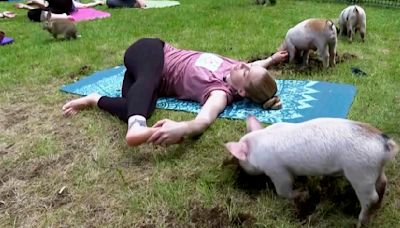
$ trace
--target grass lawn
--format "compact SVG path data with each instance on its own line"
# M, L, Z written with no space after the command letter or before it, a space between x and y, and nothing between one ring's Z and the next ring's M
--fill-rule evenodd
M0 30L15 39L15 43L0 47L0 227L96 227L100 226L119 227L233 227L237 226L280 227L350 227L357 222L359 203L344 180L329 180L328 184L336 186L343 191L320 191L319 203L311 214L299 219L291 202L276 195L271 184L266 185L265 178L256 179L258 185L236 170L235 166L222 164L229 156L222 143L239 139L245 132L245 121L218 119L198 140L189 140L167 148L145 145L135 148L128 148L124 141L126 125L115 118L96 109L86 110L71 118L63 118L60 107L67 101L77 97L59 91L60 86L78 79L95 71L121 64L125 49L140 37L159 37L177 47L212 52L243 60L260 57L275 51L282 41L288 29L304 19L312 17L336 18L346 5L342 4L287 0L278 2L274 7L259 6L248 0L181 0L181 6L162 9L108 9L104 6L98 8L110 12L112 16L106 19L78 23L81 38L71 41L54 40L38 23L28 22L26 11L14 9L12 3L0 2L0 10L12 10L18 14L15 19L0 19ZM400 30L399 9L364 6L367 16L367 28L366 43L361 43L359 35L351 45L345 38L339 38L337 50L339 55L346 52L357 57L340 63L333 69L302 72L286 70L274 72L282 79L309 79L354 84L357 88L357 94L347 118L371 123L400 142ZM382 207L372 222L372 227L400 227L400 174L396 169L400 164L400 156L386 168L389 184ZM149 121L151 125L160 119L188 120L194 118L194 114L157 110ZM357 66L369 74L365 77L351 75L351 66ZM318 191L319 180L315 178L307 181L312 193Z

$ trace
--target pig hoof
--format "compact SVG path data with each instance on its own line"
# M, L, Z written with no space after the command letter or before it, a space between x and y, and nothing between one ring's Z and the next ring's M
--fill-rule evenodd
M297 218L302 219L306 218L306 217L314 212L316 207L316 203L312 202L311 203L310 197L308 192L297 192L299 193L295 193L294 198L295 209L295 213Z

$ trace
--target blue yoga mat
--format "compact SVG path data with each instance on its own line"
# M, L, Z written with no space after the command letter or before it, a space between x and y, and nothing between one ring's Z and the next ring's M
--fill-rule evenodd
M250 114L254 115L261 121L266 123L285 122L300 122L320 117L329 117L346 118L356 92L355 87L351 85L307 80L277 80L278 88L278 96L280 96L283 106L281 110L265 110L260 106L246 99L234 103L226 108L219 116L223 118L244 119ZM97 72L74 83L62 86L61 90L70 93L82 95L87 95L96 92L103 96L117 97L121 97L121 89L125 67L119 66ZM173 98L159 98L156 107L162 109L184 111L198 113L201 107L197 102L186 101Z

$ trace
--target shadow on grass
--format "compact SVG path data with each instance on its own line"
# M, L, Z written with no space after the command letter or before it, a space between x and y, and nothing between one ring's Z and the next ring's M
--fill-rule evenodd
M308 216L314 213L318 204L322 202L327 202L331 204L338 210L349 216L357 217L360 211L360 205L356 195L350 183L343 177L326 176L322 177L312 177L300 176L295 177L293 189L303 191L308 193L306 198L295 203L295 217L301 221L306 220ZM233 175L235 188L243 191L254 199L258 197L262 193L267 190L274 192L276 195L276 191L273 183L269 177L265 175L249 175L241 168L235 158L232 157L227 159L223 162L223 166L235 170Z

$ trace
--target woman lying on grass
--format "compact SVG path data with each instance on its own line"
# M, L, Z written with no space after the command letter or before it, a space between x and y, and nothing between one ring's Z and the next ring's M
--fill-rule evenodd
M68 19L73 20L70 14L76 11L76 9L83 8L93 7L99 5L104 5L104 0L95 0L94 2L86 3L81 3L74 0L47 0L49 1L41 0L29 0L26 4L22 3L17 3L15 6L20 9L29 9L27 16L32 21L40 22L42 19L47 17L47 11L51 11L52 19Z
M125 53L124 60L126 70L122 87L122 97L115 98L93 94L67 102L62 108L64 115L69 116L88 106L96 106L118 117L129 124L126 136L126 141L129 146L135 146L147 142L159 145L168 145L178 143L184 138L198 135L205 131L225 108L235 100L246 97L260 104L265 108L277 109L281 106L279 98L275 96L278 88L275 81L266 69L268 67L286 60L288 56L284 51L275 53L272 57L250 63L245 63L214 54L194 51L177 49L159 39L145 38L139 40L129 47ZM151 127L147 126L146 121L155 109L157 98L161 96L196 101L203 106L194 120L178 122L167 119L160 120Z
M106 0L106 3L109 8L145 8L146 6L145 0Z

